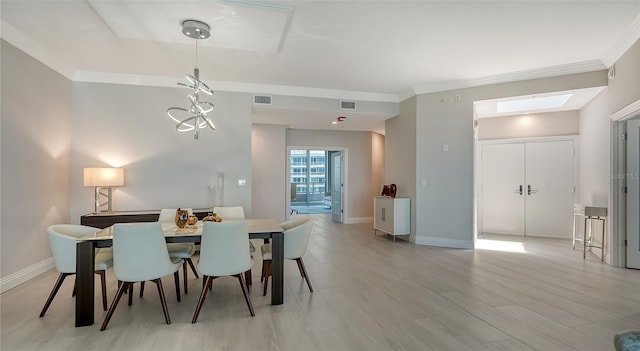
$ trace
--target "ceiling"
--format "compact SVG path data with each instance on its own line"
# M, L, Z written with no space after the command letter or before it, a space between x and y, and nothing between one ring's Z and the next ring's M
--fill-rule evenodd
M202 20L211 26L212 37L199 42L198 61L201 77L215 89L264 93L397 102L415 94L486 84L605 69L611 66L640 36L640 1L338 1L292 1L270 2L247 0L103 1L97 0L45 1L1 0L2 37L74 80L166 85L174 86L195 64L195 41L181 34L181 22L187 19ZM314 111L264 109L255 112L259 121L318 128L318 119L333 120L339 115ZM353 121L353 128L364 128L360 123L371 121L373 131L391 115L353 115L347 121Z

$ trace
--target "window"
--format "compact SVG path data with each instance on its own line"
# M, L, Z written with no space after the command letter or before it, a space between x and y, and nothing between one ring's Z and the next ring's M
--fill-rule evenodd
M294 202L300 204L304 203L308 204L323 203L326 189L326 170L327 152L323 150L291 150L290 155L290 176L291 182L296 184L295 188L296 194Z

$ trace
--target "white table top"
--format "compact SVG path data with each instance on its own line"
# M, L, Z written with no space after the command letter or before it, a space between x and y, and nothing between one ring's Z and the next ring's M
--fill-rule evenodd
M199 221L194 225L190 225L183 228L179 228L173 223L163 223L162 226L165 237L182 236L197 236L202 235L203 221ZM256 233L266 233L283 232L283 228L275 220L269 219L246 219L245 222L247 223L249 234ZM79 240L97 240L112 239L113 230L113 226L111 226L94 233L83 237Z

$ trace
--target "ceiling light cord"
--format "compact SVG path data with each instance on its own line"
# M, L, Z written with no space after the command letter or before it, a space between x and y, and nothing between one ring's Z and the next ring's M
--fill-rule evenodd
M198 68L198 60L199 62L198 53L198 43L200 39L196 39L195 54L195 68Z

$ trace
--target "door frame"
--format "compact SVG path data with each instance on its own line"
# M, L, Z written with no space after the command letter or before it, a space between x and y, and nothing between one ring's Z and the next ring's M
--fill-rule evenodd
M306 149L330 151L339 151L343 152L344 158L344 165L342 173L343 177L343 185L344 183L342 202L343 213L342 217L343 223L348 223L348 170L348 147L316 146L287 146L285 158L286 159L285 176L286 199L287 203L285 217L288 220L292 216L289 210L291 207L291 190L289 185L290 181L290 156L291 150Z
M342 223L344 223L344 207L343 203L344 197L344 173L345 159L344 152L340 150L330 150L331 163L330 172L330 177L332 181L331 188L332 197L331 200L331 213L332 221ZM334 155L339 157L340 167L339 166L340 172L340 190L339 194L340 198L340 213L338 218L334 213L334 206L335 202L333 197L335 184L333 182L335 179L334 173L335 167L335 163L333 159Z
M574 192L574 204L579 197L579 160L580 156L579 139L579 135L561 135L563 136L539 137L520 138L500 139L478 140L478 145L476 159L478 160L476 173L477 195L477 207L475 213L477 217L477 226L475 239L483 230L482 215L482 198L483 194L482 183L482 153L484 145L491 144L511 144L516 143L539 142L566 141L572 141L573 143L575 153L573 165L574 170L573 174Z
M639 99L614 113L609 116L610 146L610 165L609 176L610 180L609 199L608 208L610 209L609 218L607 229L609 238L609 261L606 256L604 260L611 265L617 267L626 267L626 248L625 244L626 236L626 196L623 192L624 186L626 186L626 180L620 176L626 174L626 141L625 137L626 129L626 121L640 115L640 99Z

